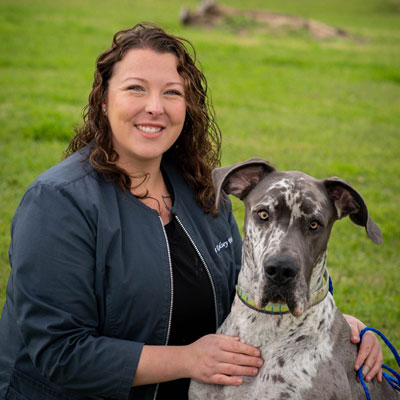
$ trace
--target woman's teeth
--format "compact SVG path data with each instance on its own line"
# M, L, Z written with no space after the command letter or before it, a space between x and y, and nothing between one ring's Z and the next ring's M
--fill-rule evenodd
M162 128L160 127L151 127L139 125L136 125L137 128L147 133L156 133L160 132Z

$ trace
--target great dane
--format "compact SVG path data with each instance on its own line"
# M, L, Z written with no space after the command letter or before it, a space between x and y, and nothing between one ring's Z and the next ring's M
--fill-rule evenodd
M244 377L242 386L226 386L202 384L192 380L189 395L190 400L228 400L265 399L344 400L365 399L365 394L353 368L358 347L350 342L350 327L336 307L328 286L329 277L326 268L328 239L334 222L347 216L356 224L364 227L369 238L376 244L382 244L381 231L369 216L367 206L358 192L348 183L337 177L319 180L298 171L276 171L266 160L255 158L230 166L216 169L213 173L217 206L223 198L222 192L233 195L244 201L245 207L244 240L241 272L238 278L237 292L230 314L219 329L218 333L239 336L243 342L259 348L265 361L257 377ZM367 384L372 399L400 399L396 391L385 381L380 384L375 379Z

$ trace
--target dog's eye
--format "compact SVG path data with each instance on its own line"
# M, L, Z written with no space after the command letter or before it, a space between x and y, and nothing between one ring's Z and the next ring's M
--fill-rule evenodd
M314 231L318 229L319 227L320 229L321 224L317 221L313 220L315 221L312 221L309 225L310 230Z
M261 210L257 212L258 217L262 220L265 221L267 221L269 219L269 215L267 211L265 210Z

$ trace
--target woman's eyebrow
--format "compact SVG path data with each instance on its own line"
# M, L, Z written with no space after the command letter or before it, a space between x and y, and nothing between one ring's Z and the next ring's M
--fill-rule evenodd
M126 78L122 80L122 84L123 83L130 80L138 80L146 83L147 81L148 80L139 77L129 76L127 77Z
M143 78L133 76L129 76L122 80L122 83L124 83L131 80L137 80L146 83L149 81ZM172 81L166 83L165 86L178 85L182 86L183 88L184 84L181 82Z
M183 83L179 82L171 81L173 82L169 82L165 85L167 86L174 85L179 85L183 87L184 85Z

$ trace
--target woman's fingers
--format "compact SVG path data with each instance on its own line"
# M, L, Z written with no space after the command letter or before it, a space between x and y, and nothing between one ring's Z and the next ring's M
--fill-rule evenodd
M243 379L237 376L230 376L222 374L217 374L212 377L208 383L212 384L223 385L238 386L242 384L243 383Z
M218 367L219 370L221 374L232 376L256 376L258 373L259 369L255 367L251 367L226 363L220 363Z
M381 349L378 340L375 335L371 332L366 332L363 337L356 360L356 365L355 367L357 371L362 364L363 366L363 373L364 379L368 382L372 380L376 375L378 382L382 382L382 369L383 357Z
M253 359L260 357L260 350L254 347L244 343L239 340L241 338L222 335L215 335L215 337L222 339L221 344L221 349L225 351L233 354L246 355Z
M219 368L221 372L216 374L212 375L208 383L222 385L231 385L236 386L241 385L243 382L242 376L256 376L258 373L258 368L236 366L231 364L220 364Z
M260 368L263 364L263 360L261 358L257 357L252 357L245 354L234 353L226 351L225 353L221 354L221 357L220 362L227 364L240 366L244 366L256 368Z

